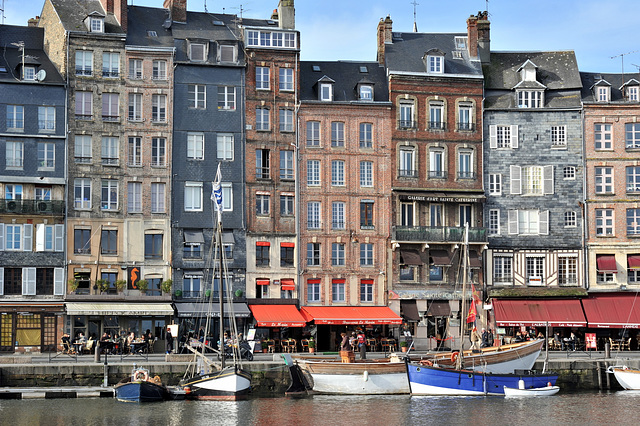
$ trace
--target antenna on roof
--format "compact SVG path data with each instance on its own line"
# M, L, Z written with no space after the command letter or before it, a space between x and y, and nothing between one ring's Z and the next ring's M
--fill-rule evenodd
M5 17L4 13L5 7L5 1L3 0L2 1L0 9L0 13L1 23L2 24L4 25L4 21Z
M633 64L631 65L637 68L637 72L640 73L640 65Z
M206 5L206 0L204 0L204 12L207 13L208 13L207 4Z
M413 32L418 32L417 28L416 15L416 7L420 4L415 1L417 0L413 0L413 2L411 3L409 3L413 5L413 13L414 19Z
M624 78L624 56L638 52L640 50L635 50L637 51L633 51L613 56L609 59L614 59L618 57L622 58L621 59L622 83L623 84L625 83Z

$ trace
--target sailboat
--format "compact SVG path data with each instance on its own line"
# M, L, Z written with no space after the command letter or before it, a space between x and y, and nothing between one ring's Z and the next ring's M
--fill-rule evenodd
M417 363L407 362L407 371L411 395L504 395L504 388L539 388L555 385L557 374L536 374L526 371L516 375L513 371L501 374L467 368L464 360L465 352L461 351L455 357L456 364L454 368L445 368L433 362ZM468 241L468 224L465 224L462 258L463 283L462 290L462 312L466 312L466 301L467 281L469 274ZM460 342L464 341L464 328L461 323L460 332Z
M238 336L233 309L231 291L231 286L227 283L228 271L226 267L225 256L222 244L222 197L220 164L217 170L211 198L217 212L217 220L215 228L215 249L218 253L218 269L220 276L219 307L220 315L220 324L219 349L215 349L206 344L206 340L196 347L188 346L186 347L194 353L194 358L188 367L180 384L184 390L187 399L206 400L210 399L225 400L233 400L244 399L251 390L251 374L242 368L241 357L239 351L239 345L234 345L232 352L233 363L226 365L224 327L225 298L228 302L230 311L230 319L234 335ZM208 299L207 319L203 336L208 336L213 316L213 301L214 293L212 290ZM206 349L218 353L220 361L219 370L215 363L207 358L205 354ZM214 271L211 275L212 283L216 268L214 263ZM214 260L216 256L211 256Z

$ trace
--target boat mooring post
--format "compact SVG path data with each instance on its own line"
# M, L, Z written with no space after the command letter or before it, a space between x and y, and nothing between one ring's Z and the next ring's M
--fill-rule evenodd
M106 351L105 354L103 368L103 376L104 374L103 384L102 386L106 388L107 386L108 388L108 371L109 373L108 359L107 361L108 355Z

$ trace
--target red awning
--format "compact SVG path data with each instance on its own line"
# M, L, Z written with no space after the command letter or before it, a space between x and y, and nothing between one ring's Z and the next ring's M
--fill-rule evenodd
M631 269L640 269L640 255L635 254L637 255L628 255L628 268Z
M293 279L281 279L281 290L295 290L295 283Z
M294 305L248 305L257 323L256 327L303 327L306 325L306 321L298 310Z
M549 300L507 300L493 299L494 312L497 326L545 326L547 322L549 326L562 327L584 327L587 323L579 300L575 299Z
M617 266L615 258L615 255L611 254L603 254L601 255L597 255L596 258L597 268L598 272L602 272L617 273Z
M307 321L315 320L315 324L346 325L360 325L399 324L403 323L401 318L389 308L385 306L370 306L366 307L358 306L306 306L301 308L301 312Z
M270 280L268 279L257 279L256 282L257 285L270 285Z
M598 328L640 328L640 298L635 295L613 294L600 294L596 295L591 295L581 301L585 312L589 327Z

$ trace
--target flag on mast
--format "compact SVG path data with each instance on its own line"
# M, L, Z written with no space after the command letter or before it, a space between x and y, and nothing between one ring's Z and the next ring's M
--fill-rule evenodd
M212 182L212 187L211 200L215 201L216 205L216 209L218 218L218 223L222 223L222 213L223 205L221 183L221 173L220 164L219 162L214 182Z

